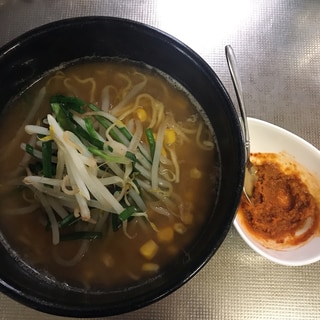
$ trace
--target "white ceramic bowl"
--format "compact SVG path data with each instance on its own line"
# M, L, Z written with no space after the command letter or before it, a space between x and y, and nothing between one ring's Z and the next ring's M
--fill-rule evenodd
M320 181L320 151L309 143L290 132L267 122L252 118L248 118L248 122L251 141L251 152L273 153L284 152L290 156L299 164L307 170L311 178ZM292 266L299 266L313 263L320 260L320 236L316 236L301 246L279 251L266 248L255 241L244 229L240 224L237 215L233 224L241 236L249 246L259 254L272 261L283 265Z

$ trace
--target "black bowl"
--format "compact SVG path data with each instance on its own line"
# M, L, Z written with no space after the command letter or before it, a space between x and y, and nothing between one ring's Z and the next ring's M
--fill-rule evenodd
M87 292L64 288L45 279L19 261L11 251L1 233L0 236L0 288L3 293L26 305L44 312L65 316L82 317L107 316L131 311L155 302L177 289L195 275L215 253L225 238L231 226L239 203L243 185L245 154L241 128L238 117L231 100L219 79L206 62L187 46L163 32L139 23L118 18L102 17L81 17L54 22L26 33L4 46L0 51L0 103L2 114L10 101L49 70L72 61L86 57L116 57L145 62L169 75L180 83L191 93L204 109L215 131L220 156L221 172L218 200L212 204L213 211L194 242L174 264L155 277L137 285L120 290L101 292Z

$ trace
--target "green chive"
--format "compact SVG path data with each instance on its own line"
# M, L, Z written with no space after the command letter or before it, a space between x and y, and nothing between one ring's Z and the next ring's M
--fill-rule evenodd
M63 107L63 105L56 103L51 103L51 107L56 117L57 121L61 127L65 130L73 132L77 137L87 140L89 143L95 146L100 149L103 149L103 142L92 136L84 129L74 121L72 117L72 113Z
M118 214L112 214L112 228L114 232L115 232L120 229L122 225L122 221L120 219Z
M59 124L62 128L62 129L74 132L74 124L73 124L68 116L68 112L63 108L63 106L57 103L51 103L51 106L52 110L56 117L56 119Z
M153 159L155 151L156 145L155 139L151 128L147 128L145 131L146 137L149 145L151 157Z
M97 116L99 115L93 117L105 128L108 129L112 124L113 123L109 120L101 116ZM132 136L130 132L124 127L119 128L118 126L118 128L129 141L132 139ZM112 138L118 142L123 143L118 135L114 130L110 130L110 134ZM96 112L101 111L98 107L93 104L89 104L88 107L92 110Z
M77 135L77 136L82 138L86 140L91 144L98 148L99 149L103 149L104 143L98 139L92 136L80 126L77 124L75 124L75 129L74 127L73 133Z
M86 103L82 100L78 98L74 97L67 96L61 95L57 95L52 97L51 96L50 103L55 103L63 106L65 109L70 110L70 109L74 110L79 113L83 113L85 112L84 107Z
M137 210L134 206L130 206L126 208L119 214L119 219L122 221L124 221L128 219L130 217L136 212L137 212Z
M101 239L102 237L102 233L100 232L96 232L78 231L80 232L76 232L65 234L61 234L60 237L60 241L81 240L92 240Z
M33 153L34 148L29 144L26 144L26 152L32 156L34 156L34 151Z
M60 227L64 227L69 226L81 219L80 217L75 217L73 213L70 213L70 214L66 216L66 217L59 221L59 225Z
M119 155L121 156L110 154L109 154L103 151L93 147L89 146L88 149L93 155L101 157L104 160L108 162L123 164L128 164L130 163L130 159L124 156Z
M99 137L95 129L94 128L93 123L91 119L92 118L85 118L84 120L86 127L86 128L88 132L91 137L98 140L99 138Z
M53 173L52 158L52 142L51 140L49 141L42 142L42 153L43 171L43 176L48 178L52 178Z
M129 151L127 151L125 155L125 157L129 159L130 160L135 163L136 161L137 163L137 159L134 153Z

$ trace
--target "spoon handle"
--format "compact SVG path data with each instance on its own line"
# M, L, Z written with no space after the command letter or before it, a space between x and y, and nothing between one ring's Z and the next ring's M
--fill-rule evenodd
M236 58L233 50L231 46L228 44L225 48L226 59L231 76L232 80L235 90L239 107L241 118L243 123L244 139L246 152L246 156L247 162L249 162L250 156L250 139L248 126L246 113L243 96L243 92L238 69L237 64Z

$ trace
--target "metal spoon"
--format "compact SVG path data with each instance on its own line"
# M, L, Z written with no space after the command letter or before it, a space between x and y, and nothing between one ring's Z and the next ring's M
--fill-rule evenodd
M231 46L227 45L225 48L225 52L228 66L234 87L236 93L237 99L239 105L240 113L243 124L246 155L246 166L244 184L243 190L244 194L249 202L251 202L250 197L252 196L254 185L257 179L257 170L250 160L250 139L248 125L243 96L243 92L241 83L235 55Z

